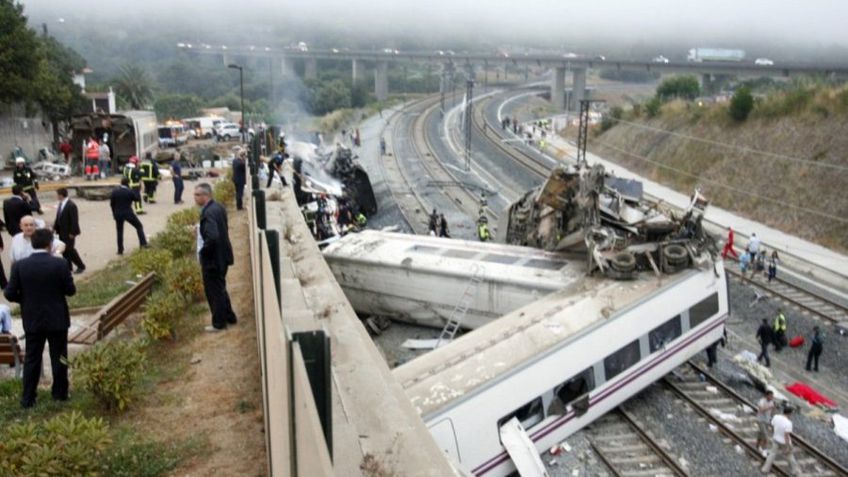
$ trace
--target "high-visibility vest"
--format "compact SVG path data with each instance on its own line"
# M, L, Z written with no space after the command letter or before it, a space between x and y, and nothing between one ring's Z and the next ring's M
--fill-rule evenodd
M357 224L360 226L363 226L367 224L367 218L364 214L360 212L356 217Z
M487 224L483 223L482 223L478 225L478 236L481 241L487 241L490 239L490 235Z
M774 326L775 333L776 332L785 332L786 330L786 319L783 313L779 313L775 319Z
M86 148L86 158L90 160L99 160L100 153L99 152L100 148L99 144L95 141L90 141Z
M139 186L141 181L141 175L139 170L132 164L127 164L123 170L123 176L129 179L129 187L133 188Z

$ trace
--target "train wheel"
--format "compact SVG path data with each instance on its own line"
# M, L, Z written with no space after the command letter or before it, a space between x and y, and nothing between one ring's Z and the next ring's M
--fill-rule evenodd
M681 265L687 265L689 260L689 256L684 246L677 244L671 244L663 248L663 254L667 264L676 266Z
M636 264L636 260L634 255L628 252L620 252L613 257L611 261L611 265L614 270L621 272L632 272L635 268Z

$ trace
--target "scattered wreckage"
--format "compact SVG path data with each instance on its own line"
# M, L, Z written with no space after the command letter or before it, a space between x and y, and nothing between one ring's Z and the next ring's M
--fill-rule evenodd
M608 277L618 279L632 279L636 272L652 270L656 273L674 273L692 265L703 266L714 261L718 252L715 238L705 232L702 222L708 201L696 190L689 205L680 216L644 199L642 182L619 178L607 173L601 164L588 167L556 167L542 185L528 192L501 215L499 230L504 230L503 241L508 244L531 246L551 251L586 253L589 273L599 272Z
M351 230L356 230L365 225L367 217L377 213L377 203L368 174L357 162L350 149L339 144L330 148L321 148L309 143L295 141L287 148L292 159L291 165L293 172L290 176L295 197L314 236L322 246L337 239Z

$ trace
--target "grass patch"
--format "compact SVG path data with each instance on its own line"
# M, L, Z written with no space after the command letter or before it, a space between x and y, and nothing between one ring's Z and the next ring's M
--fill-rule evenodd
M21 380L13 378L0 380L0 428L4 429L12 424L30 419L34 421L46 420L63 412L78 411L85 415L93 415L98 407L92 396L88 393L73 388L73 394L68 401L60 402L52 400L50 390L38 388L37 397L37 403L33 408L27 409L21 408L20 403L22 388Z
M92 274L86 279L76 283L77 293L68 299L70 309L95 306L103 306L114 298L130 289L132 285L126 282L138 279L125 259L111 261L107 267Z
M200 437L194 437L184 442L159 442L139 436L136 430L130 427L121 427L113 432L113 444L104 461L104 474L113 477L155 477L163 475L175 469L183 460L202 453L208 446L208 441Z

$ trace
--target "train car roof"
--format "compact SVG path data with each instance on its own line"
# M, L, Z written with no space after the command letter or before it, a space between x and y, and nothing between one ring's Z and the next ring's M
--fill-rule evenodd
M422 417L443 408L454 400L459 399L492 381L496 377L512 372L516 368L597 324L636 304L653 293L661 290L695 273L712 273L689 269L671 279L657 280L653 275L643 274L633 281L614 281L606 278L584 277L579 286L552 293L536 301L457 339L448 345L421 356L396 368L394 373Z
M497 277L501 280L540 286L548 284L554 289L569 287L582 281L585 276L586 261L571 259L562 254L549 252L534 248L488 242L468 241L425 236L367 230L357 234L349 234L325 248L324 255L331 261L344 261L396 268L413 268L417 271L431 270L436 275L446 275L469 276L471 266L482 265L485 277Z

